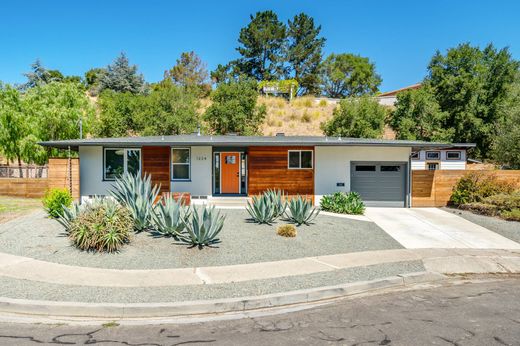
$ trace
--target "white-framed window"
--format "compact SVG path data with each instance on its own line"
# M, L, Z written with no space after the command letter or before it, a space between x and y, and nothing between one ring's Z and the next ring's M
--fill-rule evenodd
M446 159L449 160L460 160L461 158L461 152L459 151L447 151L446 154Z
M288 150L288 169L313 169L313 150Z
M103 163L103 180L113 180L125 173L138 173L141 169L141 149L135 148L104 148Z
M427 151L426 154L426 160L440 160L440 151Z
M411 157L412 160L419 160L420 158L420 152L412 152Z
M171 149L171 160L172 168L171 179L175 181L185 181L190 180L191 176L191 169L190 165L191 161L191 152L190 148L179 148L175 147Z
M427 169L430 170L438 170L439 168L439 163L437 162L429 162L431 163L427 163Z

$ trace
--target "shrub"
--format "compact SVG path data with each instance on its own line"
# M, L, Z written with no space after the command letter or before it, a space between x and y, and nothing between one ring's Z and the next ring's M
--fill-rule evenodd
M153 217L153 221L156 231L160 234L166 236L178 237L185 228L185 219L190 217L189 209L185 208L182 204L176 201L171 197L160 200L162 201L155 206Z
M500 216L505 219L511 221L519 221L520 223L520 209L518 208L516 208L509 211L505 211L501 212Z
M495 195L490 196L484 199L483 202L489 204L496 206L499 210L507 210L520 209L520 192L513 192L515 193L507 194L503 193Z
M63 189L55 188L47 191L43 199L43 204L44 208L50 217L58 218L62 215L64 208L68 208L71 204L73 200L71 195L69 191L65 188Z
M327 195L322 197L320 204L322 210L329 211L337 213L352 214L360 215L364 213L365 206L360 196L357 192L353 192L345 193L341 192L337 192L331 195Z
M298 226L302 224L308 225L319 215L319 210L313 207L311 201L304 197L298 195L297 197L291 199L288 204L288 210L285 214L288 219L293 222Z
M263 224L271 224L275 220L277 216L277 212L274 206L270 196L265 194L258 196L253 196L251 202L247 201L246 209L249 214L256 223Z
M295 226L290 224L286 224L286 225L279 226L277 229L277 234L284 237L296 237L297 233Z
M129 242L134 223L131 215L127 208L123 207L116 202L110 199L105 199L95 201L79 213L79 215L70 222L69 237L74 245L81 250L92 251L102 251L111 252L118 251L124 244Z
M159 192L159 188L156 184L152 187L150 174L142 177L140 172L134 174L125 173L121 177L116 179L110 192L111 194L120 204L128 209L134 221L134 229L138 232L145 230L150 229L152 225L153 207Z
M223 227L225 219L219 212L215 212L215 207L206 207L202 208L202 212L200 215L196 207L192 207L191 216L184 220L184 225L186 230L184 233L180 234L178 238L183 242L202 248L204 246L208 246L221 242L217 237Z
M504 193L506 194L510 193L514 190L514 186L511 183L500 181L493 175L489 175L487 176L476 172L472 172L464 176L458 181L453 190L450 200L451 203L457 206L468 203L479 202L485 198L490 196Z
M460 209L467 210L478 214L490 216L495 216L499 214L499 210L495 205L487 203L477 202L473 202L471 203L463 204L459 206Z
M326 107L328 103L327 104L327 100L323 99L322 98L319 102L319 106L322 107Z

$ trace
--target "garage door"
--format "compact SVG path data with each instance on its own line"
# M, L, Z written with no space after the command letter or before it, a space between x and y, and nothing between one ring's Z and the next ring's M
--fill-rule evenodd
M407 163L383 162L353 162L351 165L351 190L359 193L365 202L367 206L405 207L406 195L406 183Z

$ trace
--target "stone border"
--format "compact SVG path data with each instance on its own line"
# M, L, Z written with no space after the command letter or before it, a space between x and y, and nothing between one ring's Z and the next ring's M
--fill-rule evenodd
M134 304L62 302L16 299L0 297L0 314L17 317L33 323L37 321L44 323L56 323L57 320L75 323L82 322L91 322L140 319L140 320L197 317L216 317L221 314L244 313L262 310L270 310L282 308L293 307L304 304L323 303L333 300L386 289L393 289L404 288L414 285L441 281L448 277L434 272L417 272L393 276L376 280L353 283L258 296L211 300L168 303L150 303Z

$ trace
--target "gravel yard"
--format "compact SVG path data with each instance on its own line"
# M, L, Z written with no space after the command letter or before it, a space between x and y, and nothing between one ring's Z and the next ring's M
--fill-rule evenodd
M177 286L173 287L141 287L123 288L61 285L0 277L1 296L10 298L61 301L74 301L100 303L139 303L184 301L252 296L290 291L294 290L342 284L353 282L371 280L407 273L425 271L421 261L406 261L345 269L329 272L262 280L257 280L226 284Z
M131 244L124 246L121 252L113 254L101 254L81 252L70 245L69 241L62 228L56 221L46 218L44 211L35 212L0 225L0 252L2 252L65 264L82 266L119 269L153 269L204 266L228 265L280 260L312 256L373 250L398 249L403 247L372 222L363 221L320 215L312 226L301 226L297 228L298 234L296 238L284 238L276 234L276 225L258 225L247 221L249 216L245 210L220 210L226 216L226 222L220 236L222 243L218 244L218 248L189 248L185 245L176 245L172 238L155 237L149 233L134 234Z
M507 238L520 243L520 222L512 221L508 221L495 217L480 215L467 211L453 208L449 208L441 208L444 210L457 215L469 221L488 229L489 230L497 233Z

